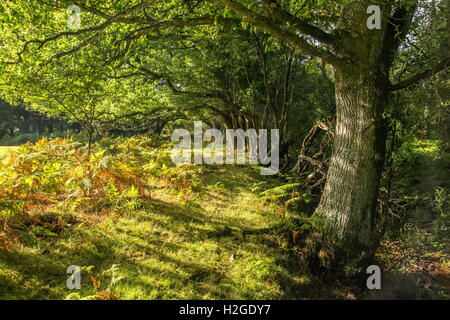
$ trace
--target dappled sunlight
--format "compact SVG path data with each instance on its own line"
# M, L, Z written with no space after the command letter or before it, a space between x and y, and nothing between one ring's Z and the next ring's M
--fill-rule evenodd
M185 192L174 185L161 184L156 176L148 185L151 195L141 206L134 208L124 208L100 214L83 210L82 216L74 206L72 215L75 219L58 230L47 224L42 224L43 233L14 230L21 242L9 250L2 253L2 273L0 277L4 296L12 285L7 277L10 273L22 275L18 283L25 283L31 278L36 280L13 294L34 297L44 294L41 284L58 274L51 282L52 290L44 295L56 298L63 298L69 293L65 287L65 268L70 265L92 266L88 274L84 274L81 296L89 296L105 287L109 280L100 275L113 265L117 265L123 280L116 284L113 293L123 299L133 298L154 299L209 299L232 298L236 299L255 298L294 298L293 291L285 292L286 288L295 287L305 281L305 276L287 267L283 262L286 258L283 253L289 246L277 234L278 219L273 213L275 206L264 204L250 188L257 180L258 168L232 166L219 169L209 168L200 174L202 188L195 191L199 194L193 201L185 197ZM104 283L101 288L93 288L92 278ZM93 220L79 220L83 216L98 217ZM50 219L68 219L57 215ZM280 279L286 282L283 288L279 284ZM274 183L273 178L266 178L269 184ZM42 213L35 219L43 219Z

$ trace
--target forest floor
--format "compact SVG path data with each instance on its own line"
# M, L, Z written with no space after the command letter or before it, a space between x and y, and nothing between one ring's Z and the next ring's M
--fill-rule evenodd
M203 176L204 193L195 204L181 205L179 197L164 190L154 190L151 204L144 209L116 216L103 217L99 223L82 223L60 233L37 236L31 233L11 251L0 252L0 299L41 299L92 298L107 289L113 294L108 298L133 299L295 299L313 297L312 292L318 292L308 275L302 273L289 245L289 239L277 233L279 220L273 213L274 207L263 204L251 190L253 183L260 180L258 168L229 166L212 169ZM82 266L84 272L81 290L73 294L66 286L66 268L71 265Z
M385 239L382 243L377 256L383 271L382 290L374 291L364 297L374 299L450 299L450 241L448 195L450 188L450 157L449 150L440 150L437 141L429 140L411 142L409 149L412 165L406 165L397 172L397 183L393 185L397 190L396 194L410 200L412 204L405 213L407 222L399 235L393 239ZM442 207L441 211L436 209L439 202Z
M106 215L65 228L58 233L26 233L12 251L0 251L0 299L62 299L66 298L149 299L391 299L448 298L449 272L448 237L437 237L434 210L431 205L436 188L448 182L448 159L434 158L429 145L417 145L418 158L407 191L418 202L400 239L384 240L377 256L383 271L382 290L375 292L361 291L343 281L321 279L307 272L300 264L296 249L290 236L281 230L280 224L285 206L264 203L254 187L262 182L268 187L280 185L278 178L260 176L258 168L250 166L206 166L201 176L202 190L194 201L185 204L176 192L161 188L154 188L150 202L142 208L117 215ZM81 290L68 290L66 268L71 265L83 267Z

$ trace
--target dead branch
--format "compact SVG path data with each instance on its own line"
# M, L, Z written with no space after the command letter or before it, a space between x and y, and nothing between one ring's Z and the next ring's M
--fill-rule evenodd
M292 171L298 174L305 173L308 168L312 166L313 170L307 177L303 187L310 189L321 187L321 189L326 180L328 165L330 159L327 155L327 150L331 147L334 135L334 134L326 124L322 122L317 122L311 129L303 140L302 145L297 162ZM314 143L321 132L325 132L318 146L318 150L314 150Z

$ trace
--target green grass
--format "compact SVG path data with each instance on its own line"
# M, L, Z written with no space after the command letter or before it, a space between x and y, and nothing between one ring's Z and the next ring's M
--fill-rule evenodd
M116 277L124 277L110 288L112 293L122 299L293 299L310 297L311 282L308 276L300 272L299 260L293 253L288 239L279 232L280 219L275 215L276 207L262 203L252 189L252 185L262 179L257 168L224 166L214 168L206 167L202 182L204 186L196 201L183 204L178 194L159 189L153 190L153 199L145 208L120 215L101 218L101 223L79 224L56 235L38 236L32 233L23 233L21 243L13 251L0 253L0 299L61 299L76 291L66 289L66 268L70 265L93 266L92 276L102 283L98 291L105 290L111 282L111 276L100 276L105 271L118 264ZM96 293L87 272L82 272L82 288L76 296L84 298ZM267 184L275 183L274 178L267 177Z

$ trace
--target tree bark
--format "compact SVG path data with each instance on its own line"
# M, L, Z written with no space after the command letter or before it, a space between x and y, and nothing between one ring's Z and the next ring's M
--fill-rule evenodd
M360 1L355 9L344 13L345 17L344 23L354 23L359 36L345 37L340 41L341 56L348 57L342 65L335 65L336 122L334 148L327 175L327 181L322 196L315 214L323 218L325 232L335 243L335 249L346 251L343 257L346 263L356 259L363 263L370 259L374 228L378 188L385 156L386 127L381 116L387 104L389 83L390 51L385 49L385 32L387 25L385 21L381 30L369 30L366 25L366 2Z
M335 133L334 150L327 176L327 182L318 207L315 214L323 218L325 223L325 231L335 239L342 243L347 250L359 255L363 251L370 249L374 225L377 193L382 168L384 160L386 131L382 118L382 113L387 103L387 94L386 85L389 80L380 73L376 72L377 66L348 66L336 70L336 109L337 116Z
M333 155L331 159L325 188L315 214L323 219L325 232L337 243L336 248L345 252L343 258L347 263L358 259L360 266L372 258L376 209L379 184L385 156L387 126L382 115L388 103L388 96L390 84L389 77L394 55L407 31L416 6L407 10L401 7L394 12L393 17L382 17L380 29L369 29L366 25L367 16L366 9L372 3L362 0L355 2L354 9L344 10L342 22L344 28L350 31L350 37L343 33L336 47L343 62L335 65L336 113L337 114ZM382 8L385 14L391 12L393 2Z

